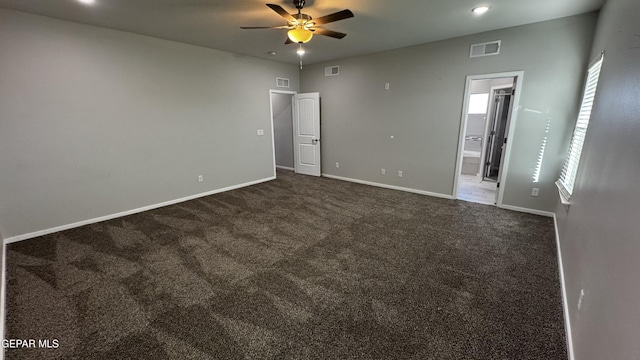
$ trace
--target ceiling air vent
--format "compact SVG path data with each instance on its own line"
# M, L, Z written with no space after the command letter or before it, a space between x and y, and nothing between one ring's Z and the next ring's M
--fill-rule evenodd
M333 66L329 67L325 67L325 76L335 76L339 75L339 66Z
M476 44L471 45L470 54L470 58L481 57L485 56L498 55L500 52L501 40L496 40L498 41L494 41Z
M276 78L276 85L277 87L288 88L290 87L290 82L288 78Z

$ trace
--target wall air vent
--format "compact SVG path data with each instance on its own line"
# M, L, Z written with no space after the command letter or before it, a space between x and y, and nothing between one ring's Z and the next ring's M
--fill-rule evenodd
M288 78L276 78L276 86L278 87L285 88L289 88L290 86L290 82Z
M325 67L325 76L335 76L339 75L339 66L333 66L329 67Z
M501 40L494 41L476 44L472 44L470 50L470 58L489 56L494 55L498 55L500 52L501 44Z

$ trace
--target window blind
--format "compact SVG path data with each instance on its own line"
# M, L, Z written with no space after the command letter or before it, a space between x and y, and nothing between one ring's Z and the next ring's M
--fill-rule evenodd
M590 119L602 64L603 60L603 53L600 57L589 69L578 118L576 123L566 159L559 179L556 183L559 189L563 202L568 202L572 194L576 180L580 158L586 135Z

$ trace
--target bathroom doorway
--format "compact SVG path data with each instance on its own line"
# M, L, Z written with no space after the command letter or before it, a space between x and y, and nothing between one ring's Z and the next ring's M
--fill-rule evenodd
M517 101L518 89L521 85L522 72L468 76L463 105L456 176L454 182L454 197L461 200L491 205L501 206L505 187L505 178L511 144L508 140L511 136L515 123L514 105Z

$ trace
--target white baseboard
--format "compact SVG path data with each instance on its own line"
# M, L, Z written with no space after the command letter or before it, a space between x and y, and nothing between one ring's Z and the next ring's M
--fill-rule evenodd
M323 173L322 176L333 179L357 183L367 185L389 189L402 191L424 195L453 200L454 198L453 196L444 194L436 193L420 190L409 188L379 183L362 180L332 175Z
M553 217L556 215L552 212L538 210L508 205L503 205L505 204L498 206L500 208L520 212L532 214L539 215L547 217Z
M0 276L0 334L0 339L5 339L5 307L6 299L5 301L6 293L6 246L2 240L4 239L0 235L0 244L2 252L1 256L2 260L2 264L1 269L2 273ZM0 349L0 360L4 360L5 350L3 346Z
M574 360L575 358L573 348L572 336L569 312L569 308L566 287L564 275L563 262L561 251L560 240L558 228L556 215L554 214L553 218L554 222L555 234L557 250L559 271L561 286L563 305L563 309L565 324L566 337L568 357L569 360Z
M327 174L323 173L322 176L325 177L339 180L357 183L367 185L413 193L430 196L452 200L455 200L455 196L437 193L403 187L379 183L356 179ZM556 215L552 212L544 211L508 205L501 205L498 207L508 210L539 215L547 217L553 217Z
M37 237L86 225L134 214L158 208L215 194L270 181L276 179L275 175L270 177L261 179L210 191L160 203L126 211L95 218L47 229L8 238L3 241L7 244Z
M279 169L291 171L295 171L295 169L290 167L280 166L281 165L276 165L276 168Z

